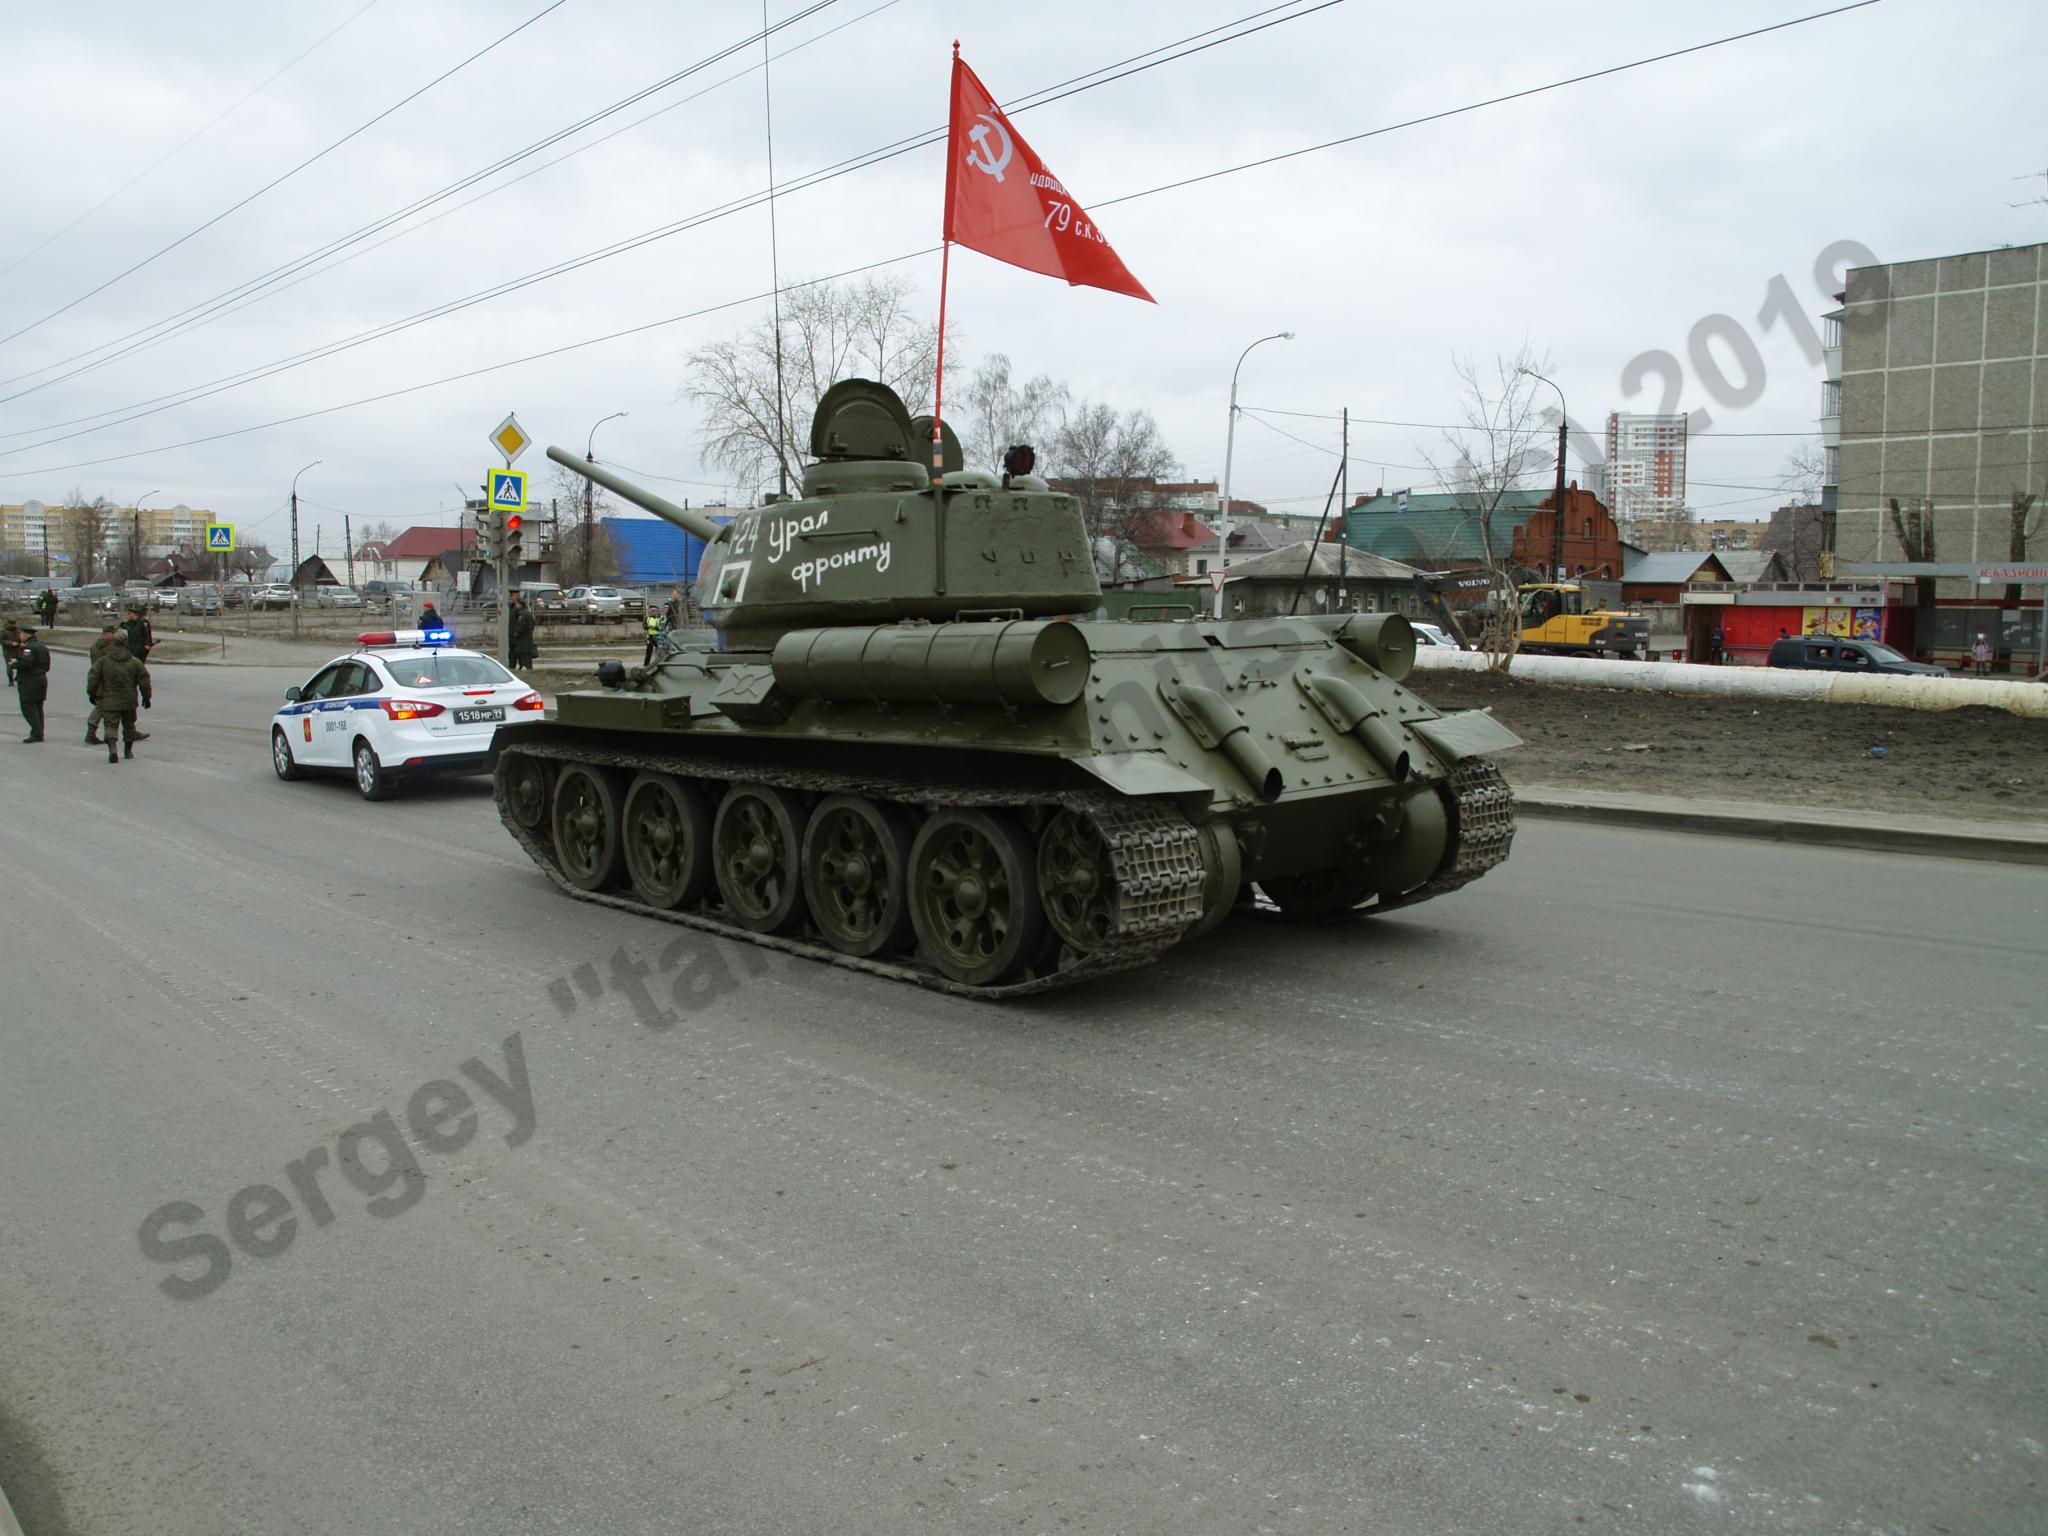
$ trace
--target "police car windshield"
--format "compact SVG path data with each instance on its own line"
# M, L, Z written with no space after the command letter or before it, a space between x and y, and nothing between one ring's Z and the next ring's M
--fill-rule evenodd
M410 689L445 687L497 686L513 680L511 675L496 663L482 656L462 656L426 650L402 655L386 655L380 658L398 686Z

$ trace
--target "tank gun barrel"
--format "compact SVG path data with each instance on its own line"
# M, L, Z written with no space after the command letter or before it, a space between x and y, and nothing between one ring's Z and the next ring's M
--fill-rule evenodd
M586 479L610 490L630 502L707 542L715 540L721 532L721 525L700 513L678 505L655 493L644 489L583 458L551 445L546 451L548 458Z

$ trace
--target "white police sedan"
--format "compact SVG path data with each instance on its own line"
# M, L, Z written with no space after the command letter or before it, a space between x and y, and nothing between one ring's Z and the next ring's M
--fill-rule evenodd
M350 773L365 799L383 800L398 780L422 775L484 772L495 730L505 720L540 714L545 702L526 683L488 656L454 647L448 629L361 633L358 650L327 663L306 684L287 690L286 703L274 716L270 748L277 777L288 781L316 773Z

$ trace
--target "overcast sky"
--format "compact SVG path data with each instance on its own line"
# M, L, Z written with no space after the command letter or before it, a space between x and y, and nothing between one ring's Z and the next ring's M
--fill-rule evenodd
M952 264L953 378L991 350L1118 408L1150 409L1191 477L1221 475L1231 366L1248 341L1292 327L1245 363L1240 400L1278 415L1240 419L1234 491L1281 509L1319 508L1336 462L1337 413L1406 423L1454 418L1453 355L1548 352L1575 419L1597 432L1609 409L1658 410L1662 379L1622 390L1630 361L1659 348L1681 359L1680 409L1708 408L1713 432L1692 442L1691 499L1704 516L1766 516L1788 451L1814 425L1821 375L1783 319L1757 320L1768 299L1811 316L1829 307L1815 259L1846 240L1890 261L2048 239L2048 187L2037 91L2048 13L2036 0L1892 0L1659 64L1127 202L1160 185L1812 13L1822 0L1401 6L1351 0L1019 116L1018 126L1160 303L1068 287L963 251ZM48 442L755 193L767 184L759 45L355 246L354 258L126 356L97 351L290 263L760 30L760 5L719 0L570 0L371 126L363 125L549 5L549 0L204 0L192 7L75 0L3 8L0 46L10 141L0 178L0 327L0 413L0 503L84 494L210 508L285 553L287 493L300 466L305 548L337 549L343 511L362 522L446 522L493 458L485 435L513 408L537 440L581 448L599 417L598 456L700 502L731 492L699 459L700 426L680 391L686 352L757 317L759 301L423 389L412 387L760 294L769 288L767 212L753 209L210 398ZM834 1L776 37L774 140L779 181L942 124L951 40L1003 101L1253 14L1259 0ZM779 202L785 283L910 254L937 243L944 153L933 146ZM1751 402L1717 403L1686 355L1696 324L1718 312L1755 341L1764 385ZM1351 487L1426 485L1432 429L1358 424ZM895 264L936 317L936 255ZM258 190L351 132L349 141L267 192ZM776 21L810 0L770 0Z

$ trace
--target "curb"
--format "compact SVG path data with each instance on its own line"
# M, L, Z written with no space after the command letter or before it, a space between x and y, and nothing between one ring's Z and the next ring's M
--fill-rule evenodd
M4 1489L0 1489L0 1536L24 1536L22 1529L15 1518L5 1495Z
M1941 830L1866 822L1789 819L1772 811L1672 810L1640 805L1608 805L1552 798L1516 791L1517 810L1535 818L1894 853L1904 853L2026 865L2048 865L2048 837L2037 831Z

